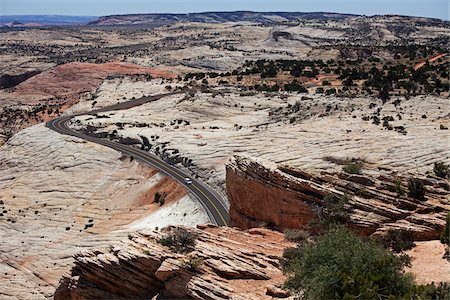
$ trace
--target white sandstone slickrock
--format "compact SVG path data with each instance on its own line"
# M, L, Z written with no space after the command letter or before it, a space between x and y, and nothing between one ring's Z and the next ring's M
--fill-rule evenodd
M126 239L127 233L133 231L131 224L139 224L139 219L146 220L139 226L162 226L172 222L192 226L209 221L198 203L193 200L177 182L160 174L154 170L139 164L106 147L87 142L77 138L61 135L40 124L26 129L12 137L0 150L0 259L0 299L34 299L51 298L62 275L69 270L69 265L73 260L72 255L83 249L102 248L114 241ZM165 189L168 193L165 205L161 207L152 200L155 191ZM165 218L160 224L158 219L152 219L153 212ZM177 208L187 210L179 212Z
M82 116L75 118L81 123L74 123L78 128L90 125L109 133L116 129L118 136L140 139L146 135L154 149L164 147L169 154L178 149L177 155L193 159L191 171L224 193L225 187L225 164L234 154L243 153L279 164L289 165L309 172L342 171L342 166L324 159L328 157L341 159L356 158L366 162L363 172L371 175L397 173L416 175L432 170L434 161L450 163L450 155L447 149L450 130L439 130L439 125L450 126L448 99L434 96L418 96L407 100L403 98L397 106L392 101L385 104L374 98L339 98L331 96L287 94L287 100L275 95L259 93L252 95L242 95L230 88L230 92L216 93L198 93L194 96L175 95L120 112L103 113L110 118L98 118L91 116ZM406 135L362 119L371 116L381 107L380 120L384 116L392 116L391 126L405 126ZM133 88L130 81L113 81L97 91L106 99L116 96L109 86ZM289 105L293 106L296 102L300 103L300 111L283 116ZM371 103L377 104L375 108L369 108ZM428 118L421 118L424 113ZM183 120L180 125L176 120ZM156 135L158 139L152 140Z

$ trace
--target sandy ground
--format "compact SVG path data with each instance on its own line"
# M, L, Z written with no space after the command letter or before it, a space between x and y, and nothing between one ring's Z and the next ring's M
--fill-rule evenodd
M412 266L410 270L415 276L418 283L424 284L434 282L450 282L450 262L442 258L445 252L445 248L443 244L442 245L438 239L433 241L417 242L415 247L411 250L410 250L405 253L412 257Z

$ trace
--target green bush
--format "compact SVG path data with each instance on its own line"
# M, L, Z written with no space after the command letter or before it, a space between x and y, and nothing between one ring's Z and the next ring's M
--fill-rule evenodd
M172 250L178 253L186 253L194 250L197 236L193 233L183 228L173 228L170 232L160 239L159 241L163 246L167 246Z
M295 229L287 229L284 233L285 239L292 242L301 242L307 240L310 236L310 235L307 231Z
M407 250L411 249L415 246L412 232L407 230L402 229L396 230L391 228L381 239L382 244L383 243L384 247L389 248L393 251L397 253Z
M442 162L438 162L440 163L434 163L434 167L433 170L436 176L443 178L444 178L448 177L449 173L449 166Z
M326 90L325 94L327 95L336 94L336 92L337 92L335 88L330 89Z
M393 299L406 298L413 294L414 284L412 276L404 273L403 268L411 262L407 256L398 256L390 252L374 241L358 237L343 227L337 227L318 237L316 244L303 244L285 251L281 265L288 278L284 286L295 293L303 294L303 299Z
M343 167L343 171L350 174L361 174L361 165L359 164L349 164L344 166Z
M410 178L408 182L408 186L409 190L408 195L413 198L419 199L420 200L424 200L425 198L425 188L423 183L420 179L414 178Z
M442 244L444 244L448 246L450 246L450 234L449 230L450 224L450 211L447 215L446 220L446 224L443 231L442 232L440 236L440 240Z
M345 209L345 204L348 202L349 198L347 194L345 194L341 197L338 197L332 194L327 194L323 200L325 208L323 212L323 217L326 224L340 224L338 223L344 224L348 222L349 216L348 212Z
M411 297L414 299L425 300L446 300L450 299L450 283L442 282L441 282L437 284L433 282L433 283L425 285L420 285L416 287L416 290L415 297Z
M405 193L401 185L401 180L399 179L397 179L395 183L395 190L396 192L398 197L402 196Z

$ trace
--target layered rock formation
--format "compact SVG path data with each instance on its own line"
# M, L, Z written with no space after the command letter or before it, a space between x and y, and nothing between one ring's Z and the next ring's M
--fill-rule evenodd
M397 180L406 191L408 176L395 174L374 176L364 175L353 175L345 173L328 172L324 171L317 175L309 174L300 170L273 164L245 156L234 156L232 160L227 164L226 173L227 192L230 203L230 211L231 225L246 228L256 227L263 224L280 229L304 227L315 217L315 212L324 206L324 197L330 194L340 197L346 195L349 199L344 209L349 213L349 225L367 235L378 235L391 228L398 228L410 230L414 233L415 238L419 240L437 239L445 223L445 215L450 209L449 185L446 180L430 175L420 178L427 190L425 200L420 200L409 197L405 194L399 196L396 191Z
M450 130L439 130L440 125L450 127L448 99L432 96L402 99L397 107L393 101L382 104L381 100L372 98L354 98L328 97L320 95L284 94L279 95L259 93L241 94L231 88L229 92L215 91L208 93L197 93L193 96L175 95L123 111L112 112L101 116L81 116L74 119L80 127L94 126L101 132L110 133L116 131L117 136L141 140L141 136L147 137L152 145L151 151L163 147L167 149L166 153L171 153L192 159L191 171L219 191L225 191L225 164L234 153L244 153L280 164L286 164L316 174L324 170L339 172L343 166L324 159L325 157L356 158L366 161L363 172L376 177L380 169L418 175L433 169L433 163L442 161L450 165L445 141L450 139ZM109 105L111 100L143 96L150 93L155 87L151 84L134 82L128 80L109 80L100 86L96 106ZM389 116L395 117L395 121L390 121L391 126L403 126L408 133L404 135L363 119L381 109L380 119ZM288 107L299 105L299 111L290 115ZM291 123L291 116L298 120ZM87 101L84 105L89 106L92 102ZM333 107L331 111L327 112L327 107ZM424 113L428 118L421 118Z
M17 134L0 149L0 299L42 299L52 297L61 276L68 271L73 260L72 255L82 250L106 247L111 243L126 238L128 232L132 232L141 227L152 228L169 224L183 224L187 226L208 222L208 218L199 204L190 197L182 186L172 179L166 177L151 168L147 168L111 149L75 138L58 134L40 124L26 129ZM165 203L162 207L153 201L155 191L168 192Z
M233 228L205 226L190 230L196 237L195 249L187 254L174 253L168 247L162 246L159 241L169 231L176 228L167 228L161 232L141 232L129 236L127 240L111 246L107 249L83 252L75 256L75 264L71 273L62 279L55 295L55 299L109 299L150 298L158 295L164 298L221 299L263 299L286 298L289 294L280 288L285 278L279 268L279 260L284 248L291 246L281 234L264 229L254 229L244 232Z

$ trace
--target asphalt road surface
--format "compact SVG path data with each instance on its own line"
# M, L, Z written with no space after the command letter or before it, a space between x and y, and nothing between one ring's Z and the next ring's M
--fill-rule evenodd
M88 115L102 112L126 109L149 102L158 100L163 97L171 95L176 93L168 93L155 96L151 96L125 102L84 113L71 116L65 116L57 118L46 123L47 127L59 133L76 137L92 142L109 147L115 150L132 157L137 160L159 170L166 175L175 179L185 186L192 194L194 194L208 214L210 221L220 226L227 226L229 219L229 213L221 196L206 184L191 177L192 183L187 185L184 181L185 178L190 176L182 170L175 167L162 160L157 156L142 150L115 142L90 136L74 130L68 127L68 124L73 117L79 115Z

